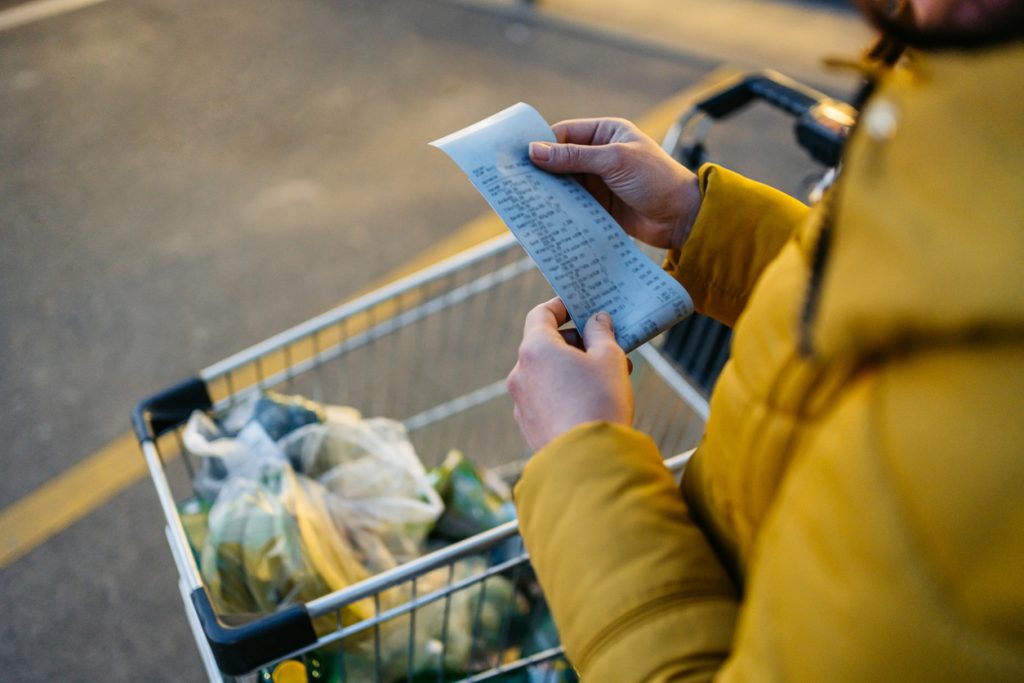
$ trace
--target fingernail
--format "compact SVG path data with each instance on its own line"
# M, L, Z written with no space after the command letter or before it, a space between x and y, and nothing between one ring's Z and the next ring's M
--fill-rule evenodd
M539 142L532 142L529 146L529 153L531 158L538 161L549 161L551 154L551 148L550 144Z
M606 326L611 326L612 321L610 315L606 312L603 311L596 314L596 317L599 323Z

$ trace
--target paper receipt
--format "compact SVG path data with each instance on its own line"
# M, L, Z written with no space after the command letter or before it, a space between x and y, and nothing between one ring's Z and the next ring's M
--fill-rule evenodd
M549 173L538 168L528 159L528 144L532 141L555 141L551 128L535 109L521 102L471 126L430 143L450 155L515 236L564 303L577 328L582 329L591 316L603 310L611 314L618 343L628 353L694 311L692 301L685 289L639 249L610 215L574 178Z

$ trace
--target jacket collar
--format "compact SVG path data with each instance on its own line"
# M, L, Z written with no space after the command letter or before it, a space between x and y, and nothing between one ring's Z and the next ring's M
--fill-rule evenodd
M968 336L1024 333L1024 147L1024 46L1020 43L984 51L917 53L900 68L884 76L864 111L846 157L844 174L836 191L833 228L819 291L811 291L812 298L819 297L810 326L810 342L815 356L881 353L902 346Z

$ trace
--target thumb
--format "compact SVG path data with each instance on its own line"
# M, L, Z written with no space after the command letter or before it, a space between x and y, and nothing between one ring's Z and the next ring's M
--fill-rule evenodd
M561 173L586 173L600 175L609 165L611 154L610 147L603 145L597 146L543 142L531 142L529 146L529 154L532 161L538 166L549 171Z
M583 335L584 348L588 351L601 345L609 343L617 347L612 320L610 316L607 312L601 311L590 318L585 327Z

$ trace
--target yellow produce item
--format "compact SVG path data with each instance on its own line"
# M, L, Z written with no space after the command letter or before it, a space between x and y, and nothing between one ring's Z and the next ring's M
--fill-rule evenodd
M307 683L307 676L306 667L300 662L293 660L288 660L279 664L274 670L272 674L272 679L273 683Z

